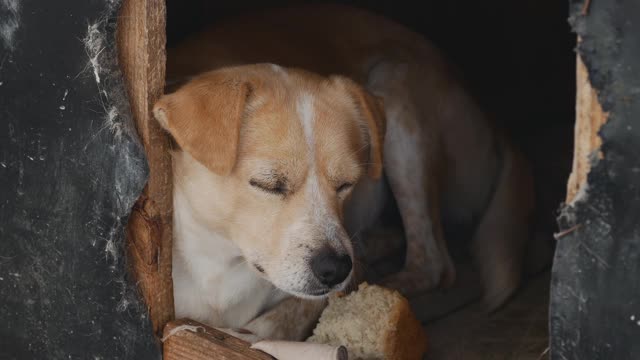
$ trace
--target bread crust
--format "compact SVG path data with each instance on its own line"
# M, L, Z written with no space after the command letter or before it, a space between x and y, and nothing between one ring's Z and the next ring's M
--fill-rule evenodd
M393 323L397 324L395 331L389 332L384 340L384 359L403 360L421 360L427 348L427 336L422 326L413 313L408 300L396 292L396 295L400 297L400 302L394 308L391 318Z

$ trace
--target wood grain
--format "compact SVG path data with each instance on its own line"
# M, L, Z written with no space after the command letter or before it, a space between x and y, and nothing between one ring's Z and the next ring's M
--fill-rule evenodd
M210 360L214 359L219 360L273 360L274 358L267 354L250 348L250 344L242 340L215 329L192 320L184 319L180 319L167 324L164 330L163 360ZM180 330L179 328L185 325L189 328Z
M577 87L576 90L576 120L574 138L574 155L572 171L568 181L566 202L570 203L574 200L580 189L586 182L591 163L589 158L593 152L600 148L601 144L601 140L598 134L600 128L607 120L608 114L603 111L598 99L596 91L592 87L590 82L587 68L578 54L576 64Z
M166 34L166 12L164 0L124 0L118 17L117 40L120 67L124 75L135 125L146 153L149 166L149 180L131 215L127 235L128 260L148 308L155 334L159 336L165 324L174 318L174 311L171 268L172 216L172 184L171 161L169 153L169 140L152 116L152 106L162 94L165 80L166 56L165 52Z

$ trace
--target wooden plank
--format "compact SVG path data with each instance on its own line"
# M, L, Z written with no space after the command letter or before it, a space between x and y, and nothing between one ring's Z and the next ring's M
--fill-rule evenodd
M172 190L171 161L169 153L169 140L152 116L152 106L162 94L165 80L166 56L165 51L166 33L165 29L166 13L164 0L124 0L118 18L117 38L120 66L126 82L132 112L138 132L146 152L150 171L148 183L132 212L129 224L127 240L128 260L148 308L155 334L159 336L165 324L174 318L173 294L171 272L172 210Z
M209 359L224 360L273 360L274 358L267 354L250 348L250 344L242 340L225 333L192 320L184 319L180 319L167 324L164 330L163 346L164 360L205 360Z
M601 146L601 140L598 134L599 129L607 120L608 115L603 111L598 99L596 91L592 87L589 80L588 70L578 54L577 58L576 65L576 118L574 142L574 155L572 172L568 181L566 202L571 203L581 188L586 182L590 167L590 155Z

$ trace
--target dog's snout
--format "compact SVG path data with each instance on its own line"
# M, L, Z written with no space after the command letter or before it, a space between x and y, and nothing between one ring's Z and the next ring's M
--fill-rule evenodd
M322 248L311 260L311 268L314 274L321 283L329 287L339 284L345 280L351 271L352 267L352 262L351 257L347 254L339 255L333 250L329 248Z

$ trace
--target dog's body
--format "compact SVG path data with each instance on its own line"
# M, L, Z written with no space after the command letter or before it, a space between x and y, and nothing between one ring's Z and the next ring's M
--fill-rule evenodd
M384 282L407 293L413 288L428 289L454 282L455 272L443 234L442 221L476 225L472 245L485 282L485 299L492 308L501 304L518 286L521 274L521 259L528 233L528 217L532 209L532 183L524 160L491 125L455 78L436 49L419 36L392 22L359 10L335 5L282 10L226 22L189 40L168 54L167 79L181 81L205 72L162 100L153 109L159 121L173 136L182 151L174 152L174 242L173 269L176 316L193 318L221 328L244 328L261 338L299 339L306 335L322 309L327 291L343 289L352 277L353 248L350 238L376 223L386 199L382 168L398 205L406 233L407 253L405 269ZM383 108L372 94L383 99Z

